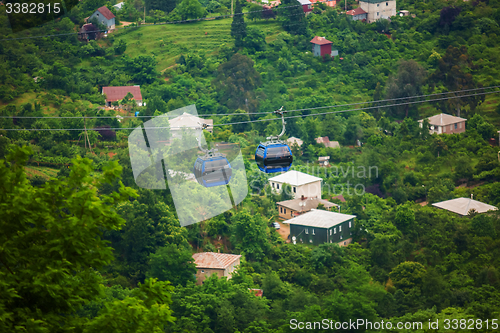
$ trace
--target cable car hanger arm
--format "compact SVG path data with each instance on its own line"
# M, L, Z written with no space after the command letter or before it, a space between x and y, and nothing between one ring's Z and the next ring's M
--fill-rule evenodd
M279 140L281 136L283 136L285 132L285 128L286 122L284 118L284 116L283 105L281 108L273 112L281 115L282 121L282 132L277 136L271 136L266 138L267 140L271 140L271 141L275 140Z

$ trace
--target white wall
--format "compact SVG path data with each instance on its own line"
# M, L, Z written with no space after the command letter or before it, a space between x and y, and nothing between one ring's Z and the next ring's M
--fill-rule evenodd
M367 18L367 22L370 23L374 22L379 19L394 16L396 15L396 0L390 0L388 1L384 1L377 3L368 3L370 2L359 1L359 5L362 9L368 13Z
M314 197L321 198L321 182L319 179L318 181L303 185L299 186L292 186L292 194L294 194L294 199L300 198L303 196L309 198ZM280 193L283 187L283 183L269 181L271 186L276 193ZM293 192L294 187L296 188L296 192ZM279 189L277 189L277 185L279 185ZM274 186L273 185L274 182Z

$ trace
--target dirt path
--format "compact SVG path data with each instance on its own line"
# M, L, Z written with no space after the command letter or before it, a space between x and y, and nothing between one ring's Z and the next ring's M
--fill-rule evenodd
M122 21L119 23L121 23L119 27L125 27L134 23L135 22L128 22Z
M279 219L275 221L280 224L280 228L281 229L277 230L280 235L284 240L288 242L288 237L290 234L290 225L282 222L285 222Z

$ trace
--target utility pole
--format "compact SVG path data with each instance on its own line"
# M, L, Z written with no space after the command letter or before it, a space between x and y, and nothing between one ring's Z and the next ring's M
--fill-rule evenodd
M345 0L345 10L347 13L347 6L346 1L348 0Z
M144 23L145 23L146 9L146 3L144 6Z
M232 18L234 14L233 7L234 0L231 0L231 16Z

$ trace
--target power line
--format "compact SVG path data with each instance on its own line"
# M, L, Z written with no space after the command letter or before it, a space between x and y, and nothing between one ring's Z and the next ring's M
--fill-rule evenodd
M233 17L236 15L246 15L251 13L264 12L269 10L274 11L270 8L257 11L251 11L242 13L234 14L222 15L206 18L193 19L159 23L157 24L142 24L139 26L128 26L119 28L115 28L114 30L129 29L151 26L155 26L171 24L186 23L193 22L214 20L220 18L224 18ZM41 38L50 37L66 36L73 35L77 35L82 34L79 32L74 32L68 33L46 35L9 38L0 39L0 41L16 40ZM303 5L289 5L291 6L279 7L276 8L278 11L282 9L286 9L294 7L300 7ZM109 29L104 30L96 30L89 33L91 33L108 31Z
M380 106L372 106L361 108L352 109L346 110L334 111L304 115L300 115L285 117L285 119L289 119L303 117L331 114L349 112L353 112L372 109L383 108L406 105L417 104L422 103L439 101L460 98L498 93L500 92L500 91L485 92L466 95L453 96L449 97L439 98L428 100L408 102L392 104ZM273 118L269 119L261 119L248 121L217 124L212 125L211 127L229 126L230 125L254 123L258 122L280 120L280 118ZM66 131L64 130L73 131L84 131L85 129L0 129L0 130L11 131L21 131L25 130L30 131ZM107 130L132 130L137 128L108 128L104 127L102 128L86 129L88 130L102 131ZM148 127L147 129L181 129L184 127Z
M397 101L400 100L406 100L418 98L423 98L448 94L454 94L473 91L500 88L500 85L492 86L468 89L446 92L437 93L396 98L372 101L360 102L337 105L324 106L282 111L288 113L322 109L331 108L335 108L358 105L368 104ZM37 116L0 116L0 118L8 119L12 118L13 119L111 119L134 118L153 118L156 116L126 116L117 115L113 116ZM255 115L271 114L275 112L251 112L247 113L214 114L198 114L198 117L214 117ZM166 114L165 114L159 117L170 117ZM374 108L385 107L387 106L377 106ZM176 115L172 115L171 117L176 117ZM491 92L489 93L494 93L499 91Z

